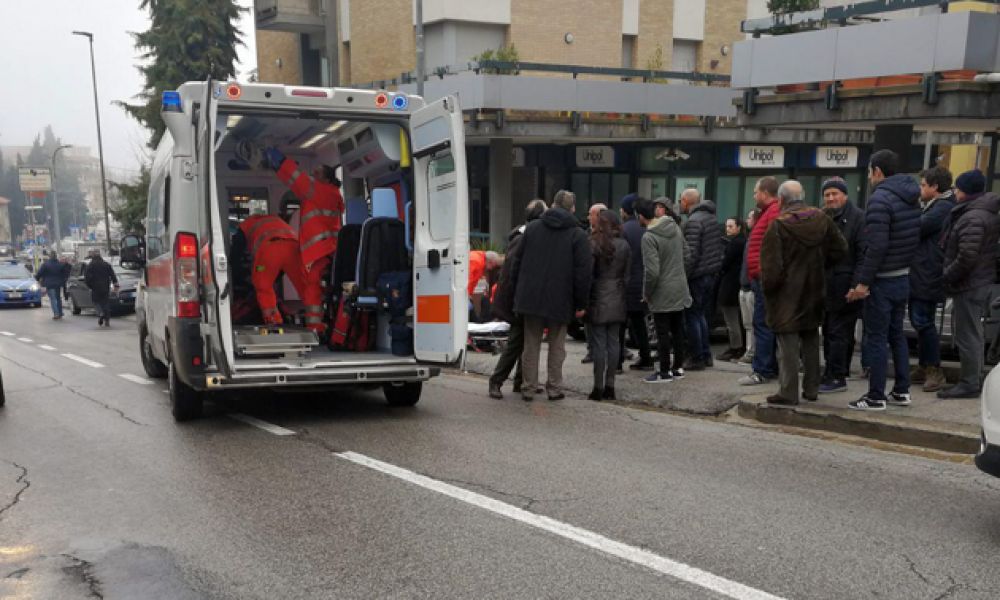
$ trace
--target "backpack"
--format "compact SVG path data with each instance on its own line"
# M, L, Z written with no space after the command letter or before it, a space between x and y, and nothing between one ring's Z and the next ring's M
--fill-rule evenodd
M375 340L375 334L374 329L376 322L372 311L359 309L348 295L342 295L336 305L336 314L332 320L333 324L328 345L331 350L365 352L372 350Z

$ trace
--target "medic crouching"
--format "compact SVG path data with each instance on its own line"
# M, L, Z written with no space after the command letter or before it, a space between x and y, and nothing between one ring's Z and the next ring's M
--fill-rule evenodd
M251 259L251 282L255 291L259 307L267 325L279 325L284 322L277 306L277 297L274 290L274 283L283 271L290 279L301 296L308 288L306 273L301 260L297 237L291 226L275 215L254 215L242 222L239 226Z
M279 179L288 186L301 203L299 233L298 237L302 264L305 270L306 284L305 292L301 294L306 309L305 316L306 325L322 337L326 330L323 315L322 301L324 296L322 286L323 277L329 273L333 255L336 251L339 232L345 207L334 169L329 166L323 165L315 169L312 176L302 171L294 160L288 159L277 148L267 148L264 153L270 167L276 171Z

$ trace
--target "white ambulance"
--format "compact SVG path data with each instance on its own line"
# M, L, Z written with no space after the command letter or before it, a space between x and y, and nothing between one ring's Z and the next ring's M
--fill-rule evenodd
M419 400L423 382L461 359L467 337L468 197L462 114L455 98L447 97L427 105L420 97L385 91L220 82L188 82L174 92L164 92L162 114L167 128L153 160L145 236L124 236L121 261L143 270L136 303L141 360L150 377L167 377L176 420L198 418L205 399L217 392L238 388L313 389L322 394L346 385L381 385L391 405L411 406ZM299 204L261 156L262 148L275 148L308 172L323 164L337 168L347 206L334 264L327 278L327 290L348 293L370 323L371 339L365 348L331 350L295 316L297 296L287 283L278 291L286 324L267 328L246 309L254 297L246 273L231 246L240 221L252 213L282 215ZM407 345L394 344L396 329L374 283L384 271L410 271L412 305L406 313L413 340Z

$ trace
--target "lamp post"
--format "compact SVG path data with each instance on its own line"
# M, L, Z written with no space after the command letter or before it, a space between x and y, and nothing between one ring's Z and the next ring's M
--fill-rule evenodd
M73 31L72 34L87 37L89 42L91 63L94 98L95 114L97 129L99 158L101 175L101 189L105 223L107 251L109 256L111 255L111 244L110 225L105 174L98 99L96 76L96 69L94 60L93 45L93 35L91 32L79 31Z
M417 80L416 85L417 95L423 97L424 93L424 85L426 74L425 40L424 31L423 4L423 0L415 0L415 9L416 31L415 36L416 58L416 76Z
M56 182L56 158L60 150L73 147L69 144L58 146L53 153L51 159L52 195L53 200L55 249L58 255L61 253L61 236L58 194Z

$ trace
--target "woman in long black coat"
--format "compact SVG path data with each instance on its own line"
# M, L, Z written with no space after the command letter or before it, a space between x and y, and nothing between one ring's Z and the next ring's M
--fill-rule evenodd
M742 224L736 217L727 219L724 256L720 274L717 303L722 309L729 336L729 348L717 357L721 361L730 361L739 359L743 354L745 345L743 338L744 331L740 318L739 296L740 288L740 275L746 242L746 238Z

